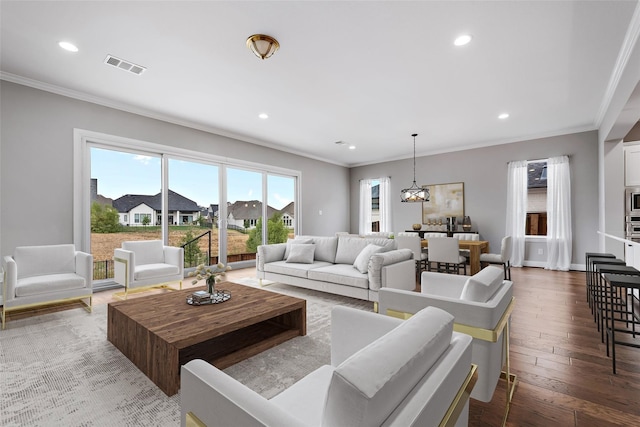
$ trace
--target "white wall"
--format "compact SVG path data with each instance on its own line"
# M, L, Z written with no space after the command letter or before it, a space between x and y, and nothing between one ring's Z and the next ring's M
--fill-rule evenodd
M592 131L450 153L416 158L416 178L418 185L457 182L464 182L465 200L465 214L471 217L473 230L477 230L483 239L490 240L491 251L499 251L501 240L505 233L507 174L507 162L514 160L533 160L562 155L570 156L572 191L572 216L574 235L573 264L584 264L584 251L597 250L598 202L597 193L598 183L597 132ZM421 222L421 204L401 203L399 195L401 189L412 183L412 159L397 161L359 167L351 169L351 230L358 230L358 183L360 179L391 175L392 213L393 228L396 232L410 228L413 223ZM532 262L546 260L546 243L527 243L526 252ZM537 252L540 247L544 252L541 257Z
M336 231L347 229L349 224L349 172L347 168L193 129L156 120L0 80L0 106L2 150L0 176L2 198L0 204L0 249L2 255L12 254L14 246L40 244L73 243L73 129L76 128L214 154L220 156L301 171L301 234L333 235ZM38 215L25 216L23 212L38 212Z

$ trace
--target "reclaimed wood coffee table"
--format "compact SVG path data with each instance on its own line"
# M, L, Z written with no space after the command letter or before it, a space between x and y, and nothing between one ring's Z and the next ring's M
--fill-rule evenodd
M229 282L224 282L215 286L231 292L231 299L223 303L199 306L193 306L186 303L186 298L199 288L157 294L108 303L107 339L128 358L164 392L169 396L178 392L180 385L180 366L196 358L207 360L221 370L297 336L306 335L306 300Z

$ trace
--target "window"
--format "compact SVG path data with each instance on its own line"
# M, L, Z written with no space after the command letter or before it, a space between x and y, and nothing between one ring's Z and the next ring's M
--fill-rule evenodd
M97 287L111 285L114 271L107 265L113 259L113 250L121 245L121 241L137 239L163 240L168 245L183 246L186 232L191 232L194 238L206 234L196 242L201 250L194 249L194 262L209 257L210 263L221 262L225 263L244 262L233 266L240 268L255 262L255 250L250 250L247 242L262 220L267 223L268 216L283 206L289 208L285 232L293 232L298 222L293 208L299 191L300 172L287 169L230 159L170 146L162 145L76 129L74 133L74 219L74 242L79 249L94 254L94 261L101 261L105 264L104 273L94 275ZM108 217L116 228L100 234L92 233L93 203L99 200L97 214ZM286 183L285 188L267 182L271 172ZM262 205L267 203L265 188L271 186L268 193L269 203L274 203L275 208L268 206L263 212ZM262 243L262 234L258 229L252 243ZM243 228L245 218L252 229ZM105 252L102 259L96 256L97 251ZM118 208L113 204L116 199L121 199ZM230 209L233 204L238 204L238 210ZM267 226L261 231L267 234Z
M360 181L360 203L359 234L367 234L373 232L391 232L390 203L389 196L390 178L385 177L374 179L365 179Z
M525 234L531 236L547 236L547 160L543 161L528 162L527 185L527 205L526 228Z

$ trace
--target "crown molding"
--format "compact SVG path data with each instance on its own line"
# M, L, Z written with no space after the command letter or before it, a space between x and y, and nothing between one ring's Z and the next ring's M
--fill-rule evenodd
M604 119L606 113L612 101L621 78L632 54L635 46L640 36L640 0L637 0L636 8L629 24L626 35L621 47L613 70L608 83L601 105L594 122L596 128L600 128Z
M71 98L138 115L157 120L205 132L241 141L292 154L319 161L344 167L349 167L348 164L312 155L308 153L263 140L231 132L192 121L177 118L173 116L158 113L152 110L141 108L125 103L115 101L105 98L47 83L6 72L0 71L0 80L4 80L10 82L52 93Z

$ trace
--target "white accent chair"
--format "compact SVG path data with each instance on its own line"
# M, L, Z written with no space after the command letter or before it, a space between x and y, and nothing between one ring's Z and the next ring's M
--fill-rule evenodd
M427 266L427 254L422 252L421 239L418 233L404 232L398 232L395 237L398 249L409 249L413 252L416 265L416 279L419 280L419 276L422 271L426 270Z
M512 248L512 236L505 236L501 242L501 250L500 254L496 254L490 253L480 254L480 263L499 264L503 266L504 270L504 280L511 280L510 267L510 259Z
M13 256L5 256L2 263L4 274L2 286L2 326L4 330L7 312L56 303L79 300L85 304L87 311L91 312L92 300L93 256L84 252L76 251L74 244L62 244L60 245L25 246L15 248Z
M471 362L471 337L453 331L453 316L434 307L427 308L406 321L346 307L337 306L332 310L331 345L331 364L322 366L276 396L268 400L203 360L192 360L181 367L181 425L232 426L407 426L468 425L468 397L476 378L475 367Z
M431 271L431 264L435 262L437 271L441 271L449 273L454 273L459 274L461 267L466 275L466 257L459 254L459 243L458 239L447 237L437 237L435 238L428 238L428 245L429 249L428 256L428 266Z
M127 298L129 292L146 290L153 287L168 288L167 283L179 281L181 290L184 277L184 250L180 247L165 246L161 240L145 240L143 241L123 241L121 247L114 250L114 280L125 287L125 291L114 294L114 296Z
M454 330L471 335L473 339L473 363L478 366L478 381L470 397L485 402L491 401L499 378L507 380L507 404L503 421L506 421L510 403L517 379L510 371L509 352L509 325L511 313L515 304L513 293L513 282L503 279L502 269L491 265L473 276L459 276L430 272L422 272L420 293L387 288L381 289L379 293L379 313L402 318L406 318L428 306L438 307L452 314L455 318ZM503 365L506 370L502 372Z

